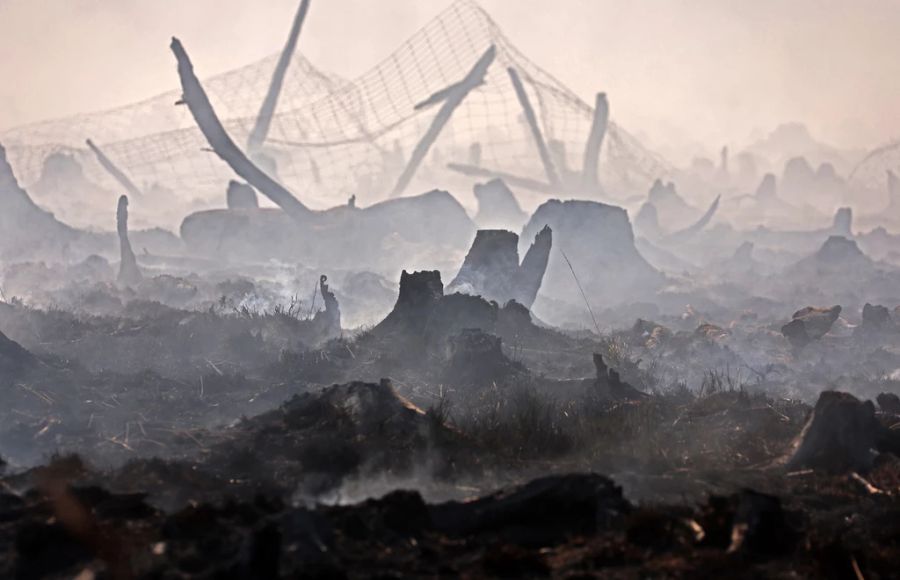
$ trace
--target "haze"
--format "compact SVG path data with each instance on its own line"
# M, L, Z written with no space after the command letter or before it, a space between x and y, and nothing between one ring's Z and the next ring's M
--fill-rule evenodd
M686 162L693 154L710 154L717 144L743 145L785 121L805 122L817 138L845 147L871 148L900 135L897 101L900 94L900 13L893 2L872 0L853 2L799 0L787 3L774 0L745 3L705 0L617 2L613 0L563 0L550 4L536 0L482 0L482 4L528 56L588 100L597 89L610 93L614 117L675 162ZM148 1L126 0L0 0L0 79L0 128L126 104L178 86L167 42L173 34L188 42L199 68L207 75L244 65L280 49L297 3L293 0L272 0L262 3L239 0ZM449 4L446 0L365 2L361 0L333 0L314 4L299 49L320 67L351 78L372 66Z

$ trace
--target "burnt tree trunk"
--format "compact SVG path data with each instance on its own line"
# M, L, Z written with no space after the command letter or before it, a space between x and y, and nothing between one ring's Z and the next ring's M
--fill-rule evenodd
M117 280L120 285L127 286L134 286L140 283L143 278L142 274L137 264L136 258L131 246L128 234L128 200L127 196L123 195L119 198L117 209L117 229L120 245L120 267Z

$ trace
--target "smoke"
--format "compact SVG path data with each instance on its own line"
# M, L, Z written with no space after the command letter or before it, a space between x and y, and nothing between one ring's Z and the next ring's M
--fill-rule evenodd
M482 0L482 4L524 51L590 102L594 91L609 92L615 117L678 162L697 153L711 154L718 144L742 145L785 121L803 121L824 141L869 148L900 134L900 116L896 115L899 88L900 14L890 2L868 0L853 3L810 0L725 3L714 0L689 0L669 3L568 0L550 7L543 1ZM172 34L190 41L197 63L210 73L228 70L280 50L296 6L295 0L273 0L262 4L239 0L197 0L186 2L4 0L0 7L0 77L6 80L0 99L0 127L126 104L177 86L171 60L165 48ZM313 3L300 48L303 53L325 69L351 78L374 64L450 2L333 0Z

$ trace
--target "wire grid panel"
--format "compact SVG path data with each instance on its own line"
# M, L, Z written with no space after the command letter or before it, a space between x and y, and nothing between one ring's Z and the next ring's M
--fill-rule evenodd
M392 188L417 143L432 122L441 104L415 109L416 105L461 79L492 44L498 52L483 85L472 91L452 116L419 171L415 184L439 186L446 177L448 162L475 163L485 168L539 180L547 177L506 69L514 67L522 78L558 170L564 178L578 179L593 114L592 107L517 50L485 11L472 0L458 0L399 47L395 52L353 82L319 71L301 56L295 54L263 152L272 161L265 167L310 206L321 207L343 202L350 193L367 202L382 199ZM54 152L73 155L91 181L115 189L115 185L84 146L84 139L91 138L141 187L187 192L194 198L221 197L227 180L233 177L228 167L211 152L185 107L176 107L178 90L130 106L22 127L0 136L23 183L40 180L47 157ZM277 55L207 80L204 85L217 112L236 143L246 143L271 79ZM601 158L601 179L607 188L634 190L646 188L654 179L671 174L669 166L612 121ZM473 146L479 151L473 160Z

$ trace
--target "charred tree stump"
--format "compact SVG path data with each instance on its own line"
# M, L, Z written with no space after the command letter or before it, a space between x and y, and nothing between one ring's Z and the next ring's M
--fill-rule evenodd
M231 180L228 185L226 196L227 198L227 207L230 209L254 209L259 208L259 204L256 192L250 185L233 180Z
M525 307L530 309L536 299L549 263L550 252L552 247L552 230L546 224L535 237L534 241L527 252L519 269L518 276L518 290L514 299Z
M341 314L339 304L334 293L330 289L327 283L327 276L321 274L319 282L319 291L324 301L325 309L316 313L312 321L319 327L319 331L322 337L332 338L340 336L341 332Z
M488 229L502 228L519 229L525 222L528 216L521 208L518 201L513 193L502 179L494 179L484 184L475 184L473 191L478 203L478 212L474 220L481 228Z
M808 468L832 473L865 472L871 468L875 456L873 452L880 436L881 426L876 419L874 404L870 401L863 402L846 392L826 391L821 394L807 423L795 443L795 450L785 465L791 470Z
M549 227L544 227L536 236L521 265L519 263L518 247L519 237L514 233L503 230L479 230L471 248L458 274L448 287L448 291L461 291L465 293L478 295L501 304L514 300L530 309L539 291L548 262L552 241L552 233Z
M523 372L524 368L521 364L511 361L503 352L501 338L477 329L464 329L457 335L451 336L448 341L448 354L442 377L447 384L466 386L488 386L492 384L499 384L512 375Z
M128 200L127 196L123 195L119 198L117 209L117 229L120 245L120 267L117 280L120 285L127 286L134 286L140 283L143 279L142 274L137 264L136 258L131 246L128 234Z
M604 399L622 401L638 401L646 398L649 396L627 383L622 381L620 375L616 370L609 367L605 362L601 354L595 353L593 359L596 371L596 378L594 383L595 389L595 393Z

